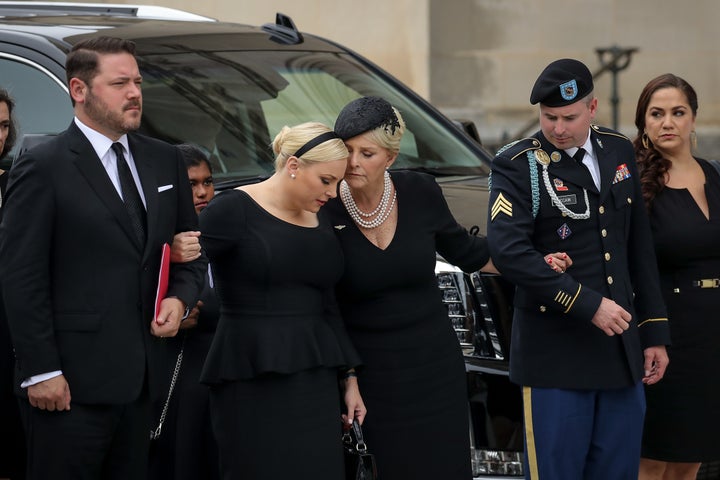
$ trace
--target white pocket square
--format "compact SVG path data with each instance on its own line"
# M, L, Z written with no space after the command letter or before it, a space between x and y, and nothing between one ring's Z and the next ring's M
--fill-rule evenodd
M167 185L166 185L158 187L158 193L165 192L163 191L169 190L173 188L173 185L171 184Z

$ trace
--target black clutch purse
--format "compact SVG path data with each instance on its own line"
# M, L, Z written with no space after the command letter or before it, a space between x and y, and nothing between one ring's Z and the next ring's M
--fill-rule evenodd
M377 480L377 471L374 455L368 452L367 446L364 440L361 428L357 420L353 420L351 427L346 426L342 437L345 465L345 480Z

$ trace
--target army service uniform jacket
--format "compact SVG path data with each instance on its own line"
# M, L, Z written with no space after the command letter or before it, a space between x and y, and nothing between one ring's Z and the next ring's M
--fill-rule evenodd
M586 167L555 147L539 132L502 149L493 161L488 227L491 256L499 271L516 286L510 357L510 376L512 381L522 386L574 389L605 389L632 386L644 375L644 348L670 344L670 336L666 312L661 295L650 227L642 198L632 143L619 133L592 125L591 140L600 171L600 191L595 185ZM608 336L591 322L604 296L611 299L633 315L629 329L621 335ZM568 252L574 264L564 273L553 272L542 256L553 252ZM560 202L572 215L564 213L559 206Z

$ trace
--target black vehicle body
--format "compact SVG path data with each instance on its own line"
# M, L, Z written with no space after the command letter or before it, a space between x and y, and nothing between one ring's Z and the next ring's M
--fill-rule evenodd
M140 131L173 143L215 141L205 147L226 154L228 168L214 172L217 188L228 188L262 179L273 170L270 142L281 126L314 120L331 125L344 104L362 95L381 95L401 110L409 129L394 168L419 170L435 175L457 220L467 228L485 234L486 228L489 165L492 157L472 134L475 126L453 122L388 73L356 53L331 41L299 32L289 18L279 14L275 23L259 27L221 22L168 9L147 13L147 8L124 5L47 4L32 2L0 2L0 87L7 88L17 101L16 117L25 140L14 153L47 135L66 129L73 115L65 83L64 59L73 44L87 37L105 34L134 40L143 79L143 123ZM512 310L512 288L498 276L476 273L466 274L438 258L436 270L441 293L465 356L469 395L473 467L477 479L522 477L522 408L519 388L508 381L508 357Z

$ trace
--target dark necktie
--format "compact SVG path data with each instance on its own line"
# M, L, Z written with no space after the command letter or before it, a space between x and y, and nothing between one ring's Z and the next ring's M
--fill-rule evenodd
M599 185L596 183L594 178L588 165L584 164L583 160L585 156L586 152L581 146L576 152L573 157L576 161L587 173L591 179L592 183L599 189Z
M573 156L573 157L579 164L584 165L583 162L584 157L586 152L585 151L581 146L576 152Z
M116 153L118 173L123 200L131 220L132 227L141 246L144 246L146 241L146 212L131 172L123 153L123 145L117 142L112 145L112 150Z

